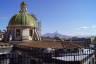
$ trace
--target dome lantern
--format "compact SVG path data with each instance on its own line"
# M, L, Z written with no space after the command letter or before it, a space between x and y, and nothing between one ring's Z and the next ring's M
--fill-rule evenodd
M27 12L27 4L23 1L21 4L21 12Z

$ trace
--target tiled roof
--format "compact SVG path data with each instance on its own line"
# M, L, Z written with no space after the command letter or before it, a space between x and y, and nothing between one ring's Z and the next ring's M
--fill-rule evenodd
M10 46L10 44L4 42L0 42L0 46Z
M22 46L30 47L37 48L52 48L56 49L69 48L67 49L76 48L84 48L84 47L76 44L64 42L63 43L54 41L49 41L51 42L47 41L34 41L30 42L24 42L16 45L19 46L17 45Z

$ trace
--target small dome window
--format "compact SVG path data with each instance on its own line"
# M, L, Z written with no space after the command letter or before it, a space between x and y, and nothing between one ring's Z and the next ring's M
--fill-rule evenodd
M30 36L32 36L32 32L33 33L31 29L30 31Z
M20 29L16 29L16 36L20 36Z

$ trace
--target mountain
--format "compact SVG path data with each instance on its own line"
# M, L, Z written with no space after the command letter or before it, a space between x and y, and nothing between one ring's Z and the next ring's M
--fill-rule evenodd
M71 38L71 36L63 35L56 32L52 33L47 33L42 36L45 37L49 37L54 38L55 37L66 38Z

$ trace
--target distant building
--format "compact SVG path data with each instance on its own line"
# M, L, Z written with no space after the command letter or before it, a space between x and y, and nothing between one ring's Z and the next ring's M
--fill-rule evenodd
M4 37L4 32L0 30L0 41L2 41Z
M90 47L96 50L96 37L92 37L91 40Z
M91 42L91 38L72 38L68 39L64 39L65 42L68 42L78 44L82 46L89 47L89 45Z

